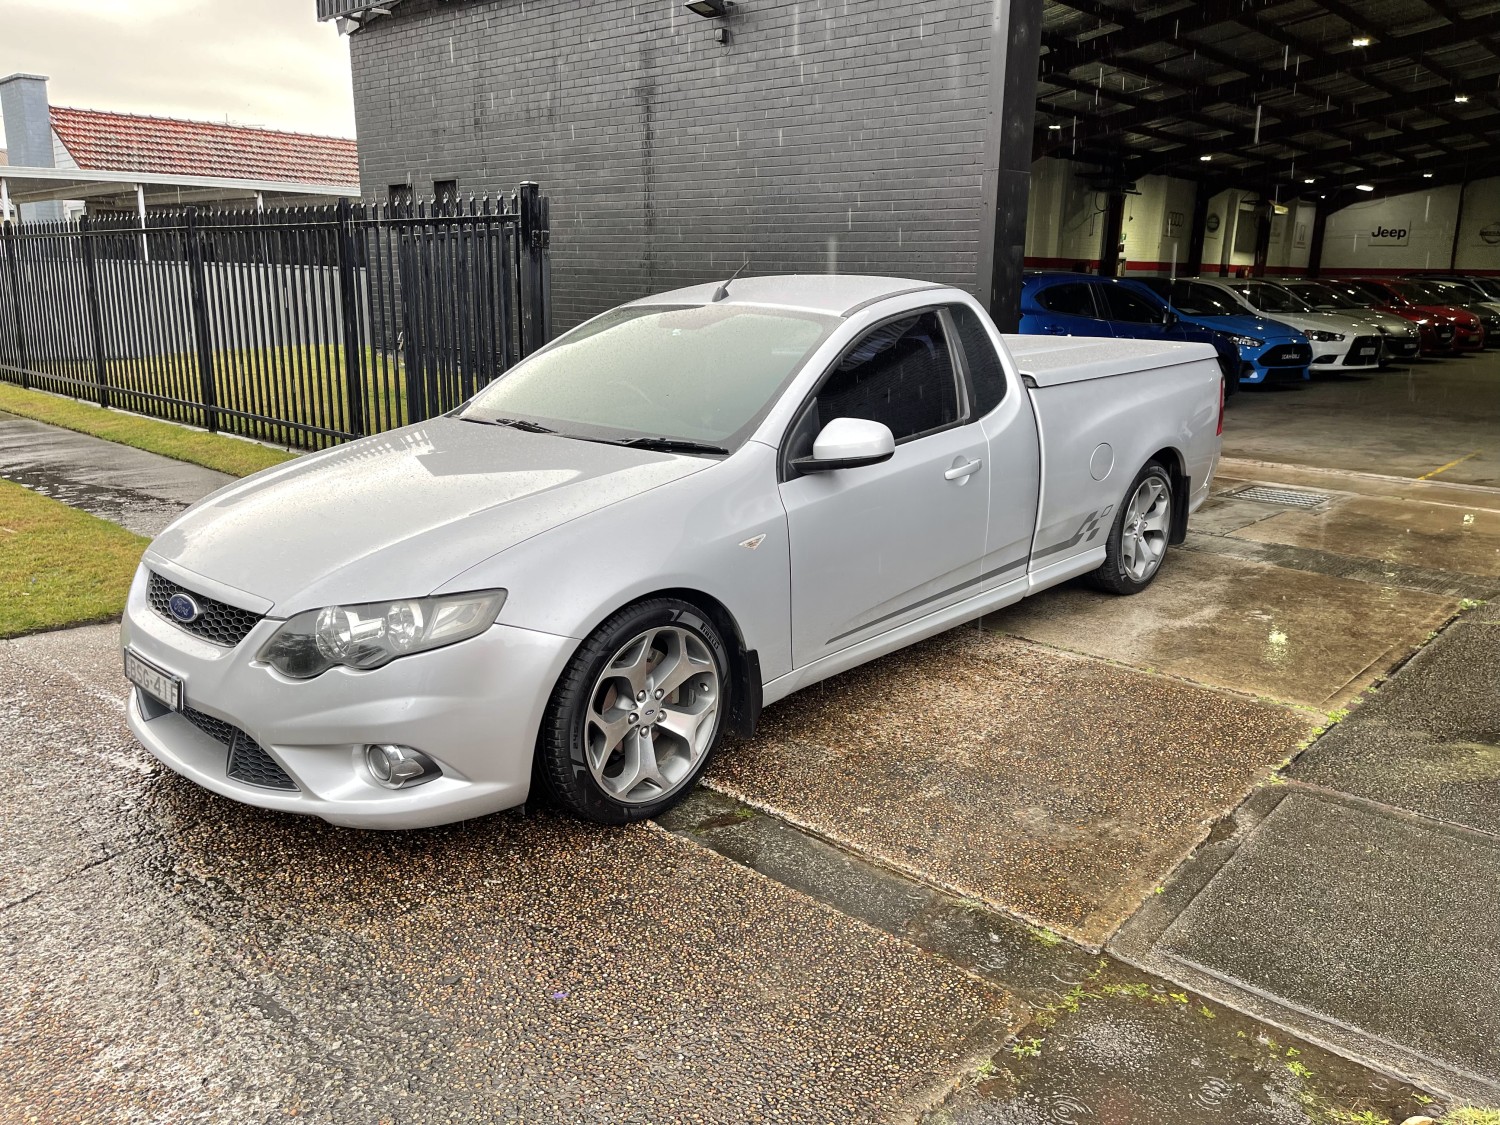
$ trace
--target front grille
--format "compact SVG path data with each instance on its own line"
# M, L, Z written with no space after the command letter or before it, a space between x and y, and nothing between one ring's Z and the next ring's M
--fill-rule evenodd
M261 619L261 615L244 610L193 592L153 572L150 576L148 594L151 606L158 615L184 630L223 647L231 648L237 645ZM168 607L169 600L177 593L188 594L200 606L201 615L191 622L181 622L171 614Z
M1307 364L1311 358L1311 348L1307 345L1288 344L1274 347L1262 355L1261 362L1267 366L1290 366Z
M298 787L273 758L250 736L228 722L194 710L185 708L180 714L206 734L229 748L227 775L231 778L259 787L297 792Z
M1371 336L1369 337L1356 337L1345 356L1342 365L1365 365L1379 361L1381 342L1379 337Z
M252 785L265 788L296 791L298 787L267 752L246 734L240 731L231 747L228 763L228 776Z

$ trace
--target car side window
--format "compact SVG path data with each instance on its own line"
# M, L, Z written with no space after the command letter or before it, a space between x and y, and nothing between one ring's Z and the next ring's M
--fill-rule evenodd
M1144 299L1116 284L1109 284L1100 287L1107 315L1110 319L1133 323L1161 323L1163 318L1162 311L1149 303Z
M966 305L956 304L947 307L966 361L973 407L972 416L979 417L989 413L1003 400L1007 387L1005 374L995 347L978 314Z
M940 317L934 309L885 322L869 332L847 352L817 392L815 411L820 426L838 417L864 418L888 425L898 443L958 422L962 414L954 362Z
M1070 282L1047 287L1039 292L1036 299L1038 304L1045 309L1062 314L1093 318L1098 318L1099 314L1096 308L1090 285L1082 282Z

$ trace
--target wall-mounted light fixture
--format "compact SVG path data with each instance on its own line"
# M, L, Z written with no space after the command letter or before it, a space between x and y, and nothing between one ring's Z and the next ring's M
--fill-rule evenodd
M1373 192L1375 189L1373 185L1367 184L1356 184L1356 189L1363 192Z
M695 14L705 18L717 18L729 15L733 8L732 0L694 0L686 4L687 9Z

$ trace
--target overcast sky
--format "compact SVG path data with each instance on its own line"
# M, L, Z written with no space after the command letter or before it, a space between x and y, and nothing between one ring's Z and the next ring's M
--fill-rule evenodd
M48 75L51 103L58 105L241 123L316 133L355 136L347 45L331 24L317 23L315 0L0 0L0 77L20 71Z

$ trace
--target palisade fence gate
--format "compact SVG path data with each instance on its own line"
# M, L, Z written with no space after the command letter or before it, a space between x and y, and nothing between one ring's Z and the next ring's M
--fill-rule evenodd
M87 216L64 223L5 225L0 230L0 380L290 446L317 448L435 416L463 401L550 337L549 207L534 183L523 183L514 195L452 203L360 204L252 211L199 211L193 208L140 215Z

